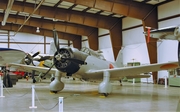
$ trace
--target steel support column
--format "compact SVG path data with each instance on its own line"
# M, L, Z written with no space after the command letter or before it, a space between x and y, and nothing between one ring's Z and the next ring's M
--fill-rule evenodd
M122 45L122 19L118 19L120 20L110 29L110 35L112 46L113 51L114 55L114 59L116 59L119 51L121 49Z
M151 43L147 43L147 45L149 56L150 62L151 64L156 63L157 63L157 42L149 42ZM153 77L153 83L155 83L156 85L157 81L157 72L154 72L152 73Z
M89 47L94 50L98 50L99 49L99 45L98 34L98 28L96 28L90 35L89 33L88 39Z
M82 37L78 35L74 35L74 40L72 41L73 43L73 47L74 47L80 50L82 48L82 44L81 40L82 42Z

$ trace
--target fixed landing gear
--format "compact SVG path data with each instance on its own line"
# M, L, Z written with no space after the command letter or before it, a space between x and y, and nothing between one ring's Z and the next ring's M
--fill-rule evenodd
M99 93L104 95L106 98L112 91L112 86L110 82L109 83L110 77L110 73L108 71L104 71L103 76L103 81L99 84L99 88L98 89Z
M51 79L51 82L54 81L55 77L51 77L50 81Z
M102 93L101 96L107 97L109 94L110 93Z
M33 79L33 83L36 83L36 81L34 77Z
M49 91L52 93L57 94L59 92L57 91Z
M122 86L122 79L120 79L119 82L120 82L120 86Z
M56 93L60 91L64 88L64 84L61 80L61 77L62 75L60 71L56 70L55 77L55 79L51 82L49 87L51 92L52 92Z

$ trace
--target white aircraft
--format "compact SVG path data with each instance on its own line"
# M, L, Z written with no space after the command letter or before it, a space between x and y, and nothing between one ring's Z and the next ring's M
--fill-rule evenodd
M160 39L173 40L178 40L179 41L178 46L178 61L180 66L180 25L176 26L172 26L158 29L148 31L145 33L148 37L149 39L150 37L153 38L159 39L162 40Z
M94 79L102 79L102 81L99 85L98 91L106 96L112 92L112 86L110 82L110 80L115 80L113 79L119 80L125 77L129 77L133 78L140 77L144 78L145 77L149 77L149 75L139 75L140 73L144 73L162 70L172 69L178 67L178 62L172 62L157 64L143 65L139 66L127 67L123 67L122 62L121 52L120 51L116 61L114 62L110 62L105 60L103 56L98 52L88 48L85 48L81 50L79 50L75 48L67 47L59 49L59 40L56 31L53 31L55 45L57 49L56 53L54 55L54 64L52 64L56 67L57 71L53 68L49 70L50 72L55 73L55 78L50 84L50 91L55 92L55 93L64 89L64 84L61 80L62 74L66 72L67 76L72 76L80 78L87 80ZM29 66L31 65L26 65L14 63L10 63L9 65L14 66L18 66L19 69L24 70L28 69L46 72L48 68ZM11 55L6 55L10 57L11 59Z
M150 30L149 35L151 38L163 39L174 40L179 40L180 42L180 26L169 26L171 27L159 28L161 29ZM148 33L144 33L147 35L148 35Z

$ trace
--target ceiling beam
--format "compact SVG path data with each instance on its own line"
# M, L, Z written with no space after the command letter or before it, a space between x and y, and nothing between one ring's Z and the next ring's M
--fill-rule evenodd
M49 20L34 18L31 17L25 24L26 25L30 26L37 27L45 29L50 30L56 29L57 31L73 34L78 35L82 35L86 36L90 35L91 32L95 30L95 28L87 26L81 25L71 23L57 22L59 21L55 22ZM9 19L8 17L7 22L21 25L22 24L24 23L25 19L25 17L23 16L18 16L18 17L13 15L9 15ZM3 14L0 14L0 22L3 19L1 15Z
M1 23L3 26L5 25L10 12L13 4L14 2L14 0L9 0L7 6L7 7L4 14L4 18Z
M143 20L146 26L151 26L149 27L157 28L157 25L153 26L152 25L148 23L148 18L155 20L157 20L157 16L153 16L156 14L149 14L152 13L158 13L153 11L154 7L158 7L149 4L145 4L143 3L130 0L126 1L128 0L87 0L61 0L63 1L70 2L76 4L78 4L93 8L99 9L101 10L110 12L125 16L134 18L138 19ZM147 22L146 20L147 18Z
M52 30L40 29L42 30L38 33L36 33L36 28L35 27L25 26L19 31L26 33L28 33L38 35L52 37L53 39L53 31ZM59 39L61 39L73 41L74 41L76 36L76 38L79 36L75 35L66 33L60 32L57 31ZM19 25L11 24L8 23L4 26L0 26L1 31L2 30L15 31L19 28Z
M55 10L52 8L54 7L42 6L35 12L35 14L50 18L53 18L61 20L68 22L84 25L85 25L93 27L108 29L112 27L119 19L120 18L108 17L99 15L95 15L90 13L76 11L65 9L58 8ZM34 9L34 5L29 3L23 4L22 2L16 1L15 1L13 5L12 10L19 11L19 12L23 12L32 13ZM3 1L5 0L1 0L0 3L0 7L1 5L3 10L4 9L6 8L2 6L7 4Z

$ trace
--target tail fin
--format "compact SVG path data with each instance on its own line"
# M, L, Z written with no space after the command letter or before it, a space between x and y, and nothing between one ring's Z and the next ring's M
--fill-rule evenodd
M51 41L50 44L49 55L55 55L53 54L57 51L55 45L54 41Z
M118 68L119 67L123 67L123 50L121 49L118 54L117 58L115 62Z

